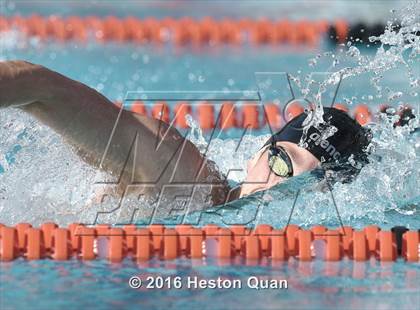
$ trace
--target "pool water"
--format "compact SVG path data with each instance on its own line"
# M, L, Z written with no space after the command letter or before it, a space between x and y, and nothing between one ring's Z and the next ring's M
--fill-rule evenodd
M333 71L330 47L325 41L319 50L287 47L280 49L270 47L235 49L226 46L216 51L175 51L169 45L161 48L108 44L90 44L86 47L52 43L47 46L40 43L22 49L14 47L5 51L7 59L22 58L49 67L95 88L112 100L124 101L128 92L136 92L140 98L144 91L163 90L169 93L177 91L236 91L241 90L260 91L265 102L275 101L283 105L291 98L284 72L291 72L301 79L301 83L292 83L296 94L301 90L305 74L316 70L315 78L325 78L323 71ZM25 221L37 224L47 221L54 221L64 225L74 222L93 223L97 211L113 210L112 206L103 205L88 210L84 207L91 197L93 185L98 178L97 172L81 161L61 140L59 136L21 111L9 109L0 114L3 128L0 132L1 140L0 174L3 180L0 190L1 197L2 221L9 224ZM352 184L335 184L334 197L344 224L359 227L378 223L387 228L396 225L405 225L416 228L419 218L417 210L419 200L419 135L408 128L393 129L391 121L387 120L371 127L375 134L377 155ZM229 171L229 180L232 185L242 181L246 174L246 163L260 148L269 136L270 128L266 126L258 130L232 129L215 136L210 140L211 132L204 131L190 137L197 146L209 144L208 157L215 162L223 174ZM377 98L377 89L370 84L372 73L350 77L342 82L335 102L347 103L352 108L364 102L375 112L382 103L387 102L397 109L400 103L407 102L418 112L416 99L403 67L398 67L384 73L381 86L384 90L381 98ZM280 227L286 224L291 206L300 188L290 182L268 192L240 202L240 212L224 212L223 223L232 224L240 220L243 225L252 220ZM309 226L319 224L339 226L338 218L329 192L313 191L309 186L300 193L293 221L296 224ZM99 223L125 223L114 213L98 219ZM329 86L320 100L329 105L334 95L335 87ZM342 67L354 66L354 61L338 48L334 52L343 57ZM368 49L361 47L360 52L367 57L374 57L376 48ZM389 102L388 94L397 90L403 95ZM317 54L321 55L315 68L307 65ZM412 65L413 76L420 76L419 67ZM203 224L215 219L205 217L202 223L190 222L194 224ZM256 208L265 210L256 220ZM200 101L190 101L193 108ZM193 121L198 122L197 115L193 114ZM41 173L44 177L41 183L38 177ZM167 102L172 107L176 102ZM152 101L144 101L152 106ZM31 212L27 212L28 204Z
M239 201L229 208L211 209L196 221L194 213L186 220L198 225L213 223L220 225L245 224L252 226L263 223L279 228L287 224L292 204L300 193L291 222L306 227L318 224L334 227L340 226L336 206L343 224L361 228L372 223L388 229L396 225L403 225L413 229L419 228L419 205L420 143L418 130L415 134L412 129L418 125L418 81L420 74L418 54L407 65L399 63L388 54L378 55L378 44L371 48L342 46L337 47L325 42L314 48L295 46L276 47L228 46L206 49L175 48L171 46L138 46L133 44L40 42L35 39L23 40L14 32L1 38L2 49L0 60L21 59L40 64L82 82L99 91L113 101L125 101L127 92L162 91L260 91L264 101L274 101L283 104L290 99L290 92L284 78L286 72L296 78L291 82L297 93L311 90L305 83L306 74L314 72L312 79L324 78L343 68L353 68L355 74L343 80L335 102L347 103L350 108L365 102L373 112L384 102L396 108L403 102L415 108L417 122L412 128L393 128L391 119L378 120L373 126L377 155L352 184L336 184L333 189L334 201L330 192L317 189L310 174L295 178L270 190ZM282 308L305 309L415 309L420 302L419 264L408 264L402 261L391 264L382 264L376 261L357 263L346 261L328 264L320 261L305 263L292 260L287 263L275 264L268 261L256 266L242 262L225 265L215 261L200 262L180 259L167 262L155 260L146 265L138 265L128 259L120 264L111 264L105 261L83 262L75 260L65 262L43 261L0 263L0 308L5 309L97 308L198 309L275 309ZM50 220L64 225L74 222L89 222L99 209L86 210L85 206L98 173L79 159L58 135L18 109L0 110L0 222L11 225L25 221L37 225ZM240 129L229 130L211 141L208 155L224 173L238 166L242 169L230 175L230 182L235 185L245 177L246 163L268 137L269 127L247 132L237 147L243 133ZM136 276L180 276L184 280L189 276L211 279L219 277L241 280L244 285L250 276L288 280L288 289L257 290L244 287L240 289L131 289L127 280ZM57 6L43 4L43 12L93 14L89 5ZM28 1L6 6L6 14L24 13L29 14L35 10ZM129 3L119 6L111 3L100 7L97 15L106 15L112 7L121 15L132 7ZM197 146L210 140L210 132L198 133L197 123L192 130L198 134L190 137ZM125 218L117 213L98 219L99 223L123 223ZM335 85L328 85L320 100L329 105L334 95ZM247 5L245 9L229 13L233 16L253 16L253 5ZM137 11L141 16L162 11L153 7ZM169 225L185 217L174 218L163 217L159 220ZM217 14L224 5L218 3L208 14ZM202 16L200 9L193 5L191 15ZM320 7L313 18L326 17ZM380 76L380 84L371 83L376 76ZM399 54L408 57L410 50L404 50ZM175 10L172 15L179 16L182 12ZM264 14L272 14L268 8Z
M179 259L171 262L151 261L149 265L138 265L128 260L120 264L112 264L102 261L83 263L79 261L71 261L64 263L46 261L2 263L0 292L2 309L23 309L27 308L40 309L94 307L100 309L109 309L115 307L130 309L162 309L162 307L170 309L280 309L335 309L339 308L352 309L415 309L419 301L419 265L400 262L385 264L376 262L356 263L345 261L334 263L326 263L318 261L302 263L293 261L272 266L222 265L213 262L206 264ZM241 281L241 288L231 289L216 288L212 289L187 289L188 277L202 279L228 279ZM177 276L181 277L182 287L169 289L165 286L161 289L146 289L147 277L175 278ZM257 289L248 287L248 279L251 275L263 280L287 280L287 289ZM139 276L145 284L139 289L130 288L128 280L134 276Z

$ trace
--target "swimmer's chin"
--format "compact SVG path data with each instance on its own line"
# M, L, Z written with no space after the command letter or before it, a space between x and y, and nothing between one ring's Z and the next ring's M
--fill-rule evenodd
M248 183L248 184L244 182L240 187L240 193L238 198L242 198L253 194L271 189L285 182L287 180L283 179L279 180L281 181L275 182L267 182L259 184L257 183Z
M263 186L265 187L260 187L252 189L253 190L247 189L243 184L240 188L240 192L238 198L240 199L256 193L264 191L269 189L273 187L274 186L269 187Z
M271 185L263 184L260 185L256 184L247 184L243 183L238 190L240 191L236 199L246 198L258 193L265 192L271 193L278 198L286 197L289 192L288 189L292 188L293 189L299 188L300 189L306 189L310 191L317 192L327 192L329 189L328 185L325 179L321 178L316 174L312 171L308 171L296 176L291 178L285 179L275 184L269 184Z

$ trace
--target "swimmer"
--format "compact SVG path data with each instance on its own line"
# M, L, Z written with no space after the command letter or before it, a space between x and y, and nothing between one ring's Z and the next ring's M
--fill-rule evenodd
M324 123L317 128L310 126L304 131L306 123L312 114L302 113L291 120L278 132L271 137L248 164L247 176L240 189L240 197L251 194L257 191L265 190L283 181L287 178L318 169L329 175L334 175L334 181L345 183L351 182L354 177L358 175L363 166L368 162L368 148L372 137L369 129L362 126L345 112L336 108L323 107L324 112L323 117ZM331 135L326 135L332 128L335 132Z
M361 126L344 112L333 108L324 108L324 127L335 128L336 132L331 137L323 138L323 129L310 126L305 136L302 129L309 114L303 113L293 119L271 138L248 163L247 176L242 185L234 189L230 188L225 177L215 168L213 163L202 155L193 143L184 138L176 129L159 120L119 109L101 94L85 85L44 67L23 61L0 61L0 108L17 107L30 114L62 136L63 140L71 145L79 156L88 164L119 177L118 187L124 192L129 184L146 184L142 190L145 195L155 194L168 184L208 184L210 188L211 205L218 205L267 189L292 177L321 167L326 170L342 172L343 182L347 182L359 172L363 165L367 163L367 148L370 141L369 131Z

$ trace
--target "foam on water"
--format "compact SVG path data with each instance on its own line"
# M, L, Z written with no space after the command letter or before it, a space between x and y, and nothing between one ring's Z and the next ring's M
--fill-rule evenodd
M374 136L370 148L373 153L368 164L356 180L350 184L336 183L332 189L333 198L329 190L311 190L299 192L298 208L293 212L293 218L299 225L308 225L320 223L337 225L342 221L346 224L360 226L362 222L388 222L387 215L391 210L399 214L418 217L417 210L420 200L419 187L419 173L420 169L419 150L420 143L418 129L419 107L413 105L415 117L406 127L393 128L393 124L399 118L380 115L374 124L369 124ZM326 73L320 83L314 80L312 75L300 76L298 74L291 79L305 98L316 104L316 110L308 116L304 133L311 126L318 127L322 122L323 107L322 96L331 85L337 85L348 78L371 74L370 82L372 87L376 92L375 99L386 98L398 111L398 106L403 103L397 100L403 96L402 92L381 86L381 82L386 74L392 75L392 70L401 67L406 69L407 82L412 90L407 96L418 105L419 78L416 74L418 70L418 60L420 49L420 17L418 13L420 6L419 2L414 2L400 12L393 12L396 18L388 24L382 36L369 38L371 42L376 42L380 44L374 56L364 55L350 41L347 45L348 49L339 49L336 54L326 53L308 61L311 66L316 67L318 59L325 57L332 59L331 73ZM299 189L290 181L264 193L257 200L265 210L261 213L248 207L249 213L244 215L244 222L251 220L258 214L260 222L277 225L281 223L285 224L289 218L292 205ZM214 148L210 148L208 156L219 164L220 169L226 173L240 160L245 168L245 157L257 151L268 137L259 137L245 136L243 142L246 155L236 151L238 140L211 141ZM356 61L353 67L338 68L340 63L352 58ZM324 139L334 134L336 128L326 127L322 133ZM235 212L231 215L225 215L224 220L237 219L239 215ZM400 21L400 29L392 25L395 21ZM283 195L291 190L295 193L290 197ZM237 177L244 179L245 169ZM253 196L248 204L256 204ZM356 96L351 100L361 102Z
M36 224L50 220L63 224L79 220L91 212L88 207L94 197L92 186L101 174L80 160L58 135L19 110L6 109L0 111L0 221L9 224L26 221ZM351 184L334 184L333 189L334 197L342 222L362 226L366 222L379 223L389 221L390 211L414 220L418 218L419 194L420 142L418 133L414 133L419 117L418 107L414 107L415 118L407 127L393 129L394 119L383 117L370 126L374 134L373 145L374 151L369 164L362 171L358 178ZM420 37L412 34L420 30L418 1L396 15L396 19L401 20L401 29L394 29L390 23L382 36L371 40L381 43L374 57L363 55L357 47L350 44L341 47L336 54L326 53L309 62L314 68L320 58L331 58L331 72L322 82L316 82L309 77L296 75L292 79L304 95L314 94L310 99L317 104L317 109L309 124L313 125L322 122L322 95L330 85L338 85L341 75L344 79L370 74L372 88L376 91L375 98L387 98L397 110L401 94L399 90L392 90L381 85L381 79L397 67L405 67L407 74L407 82L413 90L408 94L414 102L418 102L419 77L415 75L420 49ZM316 184L308 175L293 179L266 192L244 199L236 204L246 213L228 215L222 220L235 223L252 219L279 226L287 222L292 204L301 188L292 220L300 225L323 224L335 224L339 222L330 192ZM268 135L255 136L245 135L239 144L239 139L213 139L206 155L215 162L223 174L229 172L229 178L232 183L242 182L246 173L246 163L267 139ZM203 151L207 142L193 121L188 119L194 133L189 138ZM338 68L349 58L354 59L354 66ZM304 86L304 81L317 86L316 92ZM107 218L112 224L118 215L111 214ZM352 97L351 102L359 101L357 97ZM263 207L255 213L255 206ZM242 169L233 171L229 170L238 167ZM149 207L148 203L144 201L144 207Z
M19 110L10 108L0 111L0 208L0 222L13 223L25 221L36 224L45 221L56 221L60 223L65 223L78 220L78 215L89 201L92 191L92 187L99 172L83 162L62 140L60 136L25 113Z
M229 208L216 213L216 217L210 218L208 222L221 221L225 224L245 224L255 221L280 226L286 224L291 213L293 202L297 199L295 208L293 212L292 221L297 224L307 226L318 224L333 225L339 225L341 220L346 225L361 226L368 223L398 224L387 216L391 212L411 217L414 223L416 218L420 201L419 189L420 166L420 145L419 132L413 132L419 126L417 113L417 118L411 121L409 126L394 128L395 117L388 117L381 115L377 122L370 125L373 135L373 154L370 159L370 163L363 168L359 176L350 184L335 183L332 187L332 194L328 189L328 185L309 174L294 178L267 191L258 193L233 204L232 213ZM239 138L226 140L216 139L211 142L206 156L217 163L219 168L225 175L233 168L240 169L229 173L230 178L238 183L245 178L247 160L258 151L269 137L268 135L258 136L245 135L239 144Z

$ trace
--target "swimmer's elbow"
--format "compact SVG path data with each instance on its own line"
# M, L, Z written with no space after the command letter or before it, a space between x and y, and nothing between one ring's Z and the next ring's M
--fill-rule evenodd
M15 107L23 106L40 100L43 88L47 87L46 79L47 73L44 67L24 61L17 60L19 61L8 61L0 62L0 108Z
M22 60L14 60L12 61L0 61L0 78L1 80L9 78L14 78L20 76L21 74L28 73L38 70L42 68L44 68L40 65L35 64Z

